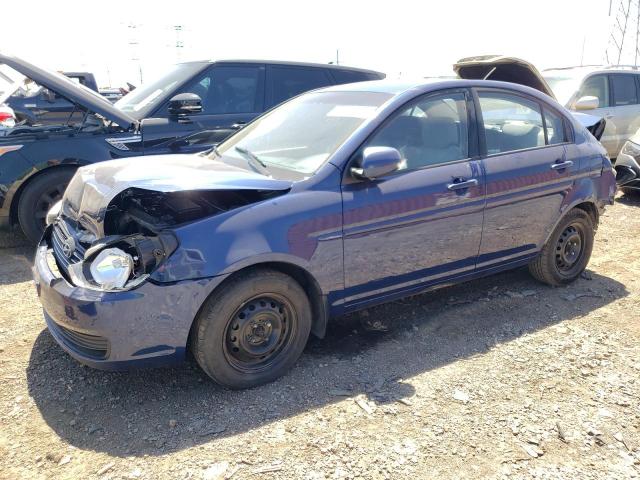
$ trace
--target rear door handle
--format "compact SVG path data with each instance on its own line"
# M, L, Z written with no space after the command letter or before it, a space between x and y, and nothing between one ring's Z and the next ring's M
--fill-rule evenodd
M574 162L570 161L564 161L562 162L558 162L551 164L550 168L556 170L562 170L572 166Z
M467 180L460 180L462 181L452 183L447 185L447 189L454 191L457 190L466 189L478 185L478 180L476 179L471 179Z
M242 128L246 125L246 122L238 122L231 125L231 128L235 130L238 130Z

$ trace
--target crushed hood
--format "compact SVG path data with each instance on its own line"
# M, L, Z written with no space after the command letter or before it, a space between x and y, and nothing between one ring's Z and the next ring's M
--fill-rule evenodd
M123 159L97 163L79 169L71 181L65 192L62 207L66 214L77 219L99 236L103 234L102 227L107 208L112 200L123 191L133 188L165 193L187 191L230 191L237 190L272 191L285 191L291 188L292 182L283 180L277 180L200 155L160 155L158 156Z
M129 129L138 122L132 117L124 112L116 108L105 98L92 90L74 82L68 78L61 74L50 72L27 62L17 57L0 54L0 64L5 64L44 87L98 114L124 128Z
M465 79L488 80L502 81L524 85L538 90L546 94L555 99L553 92L540 73L532 64L519 58L496 55L481 56L469 57L458 60L453 66L455 73L461 78Z

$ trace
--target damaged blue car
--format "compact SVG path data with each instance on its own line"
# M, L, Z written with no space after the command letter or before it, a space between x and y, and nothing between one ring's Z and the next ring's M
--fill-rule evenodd
M337 86L303 94L266 113L214 149L203 154L115 160L79 168L58 205L47 216L48 227L35 255L34 275L49 331L63 349L81 362L97 368L116 369L183 361L189 348L204 371L218 383L233 388L251 387L276 379L290 369L301 354L310 334L323 337L328 319L383 302L524 265L541 281L555 286L574 281L588 264L600 215L615 195L615 176L606 152L596 139L557 102L531 87L475 79L402 83L383 81Z

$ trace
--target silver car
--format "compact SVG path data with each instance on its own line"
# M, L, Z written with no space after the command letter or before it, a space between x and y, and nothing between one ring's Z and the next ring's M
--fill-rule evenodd
M640 72L632 67L614 67L592 66L558 68L539 71L531 64L519 58L492 55L466 58L458 61L454 66L454 70L463 78L481 78L522 83L545 92L574 113L586 113L606 120L606 126L600 140L607 151L611 159L616 159L625 143L640 127Z

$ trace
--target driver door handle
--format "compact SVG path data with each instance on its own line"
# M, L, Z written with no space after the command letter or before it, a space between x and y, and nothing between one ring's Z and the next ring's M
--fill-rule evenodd
M572 166L574 162L570 161L564 161L562 162L558 162L551 164L550 168L556 170L560 170L565 169Z
M462 181L452 183L447 185L447 189L454 191L457 190L466 189L478 185L478 180L476 179L471 179L467 180L460 180Z

